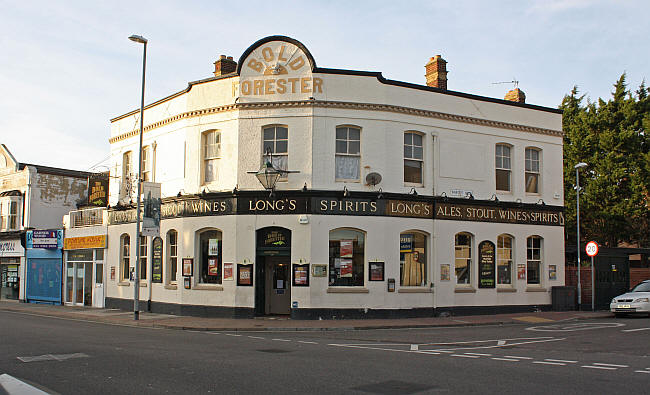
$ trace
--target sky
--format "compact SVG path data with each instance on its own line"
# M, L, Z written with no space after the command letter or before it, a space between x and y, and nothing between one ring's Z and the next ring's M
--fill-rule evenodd
M211 77L216 59L222 54L238 59L247 48L261 38L272 35L286 35L304 43L320 67L382 72L385 78L425 85L424 66L432 55L440 54L447 61L449 90L502 99L513 83L494 84L516 80L526 95L526 103L556 108L575 85L589 100L610 99L613 84L625 72L630 90L636 90L649 75L650 0L485 0L321 1L191 1L74 1L0 0L0 143L5 144L19 162L80 170L105 171L109 152L110 119L140 107L143 46L126 39L134 33L148 38L145 103L150 103L186 88L189 82Z

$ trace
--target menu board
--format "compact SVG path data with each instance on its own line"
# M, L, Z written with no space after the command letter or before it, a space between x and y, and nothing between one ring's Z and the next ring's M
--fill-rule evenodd
M525 264L517 264L517 276L518 280L525 280L526 278L526 268Z
M370 276L369 281L384 281L384 262L380 262L376 261L375 262L371 262L369 263L370 269L370 273L369 271Z
M163 267L162 269L163 253L163 240L159 237L155 237L152 242L152 283L162 283L162 275Z
M183 276L192 276L193 274L193 258L183 258L182 261L182 272Z
M233 278L233 263L224 263L223 266L223 280L232 280Z
M238 264L237 266L238 270L237 283L238 286L253 286L253 280L252 276L253 270L253 264Z
M309 264L293 264L293 286L309 286Z
M484 241L479 244L479 288L495 288L495 245L490 241Z

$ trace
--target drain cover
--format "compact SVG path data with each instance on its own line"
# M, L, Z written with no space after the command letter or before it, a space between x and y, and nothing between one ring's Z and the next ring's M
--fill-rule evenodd
M411 394L435 388L433 386L407 382L396 380L387 381L359 386L350 389L371 393L378 394Z

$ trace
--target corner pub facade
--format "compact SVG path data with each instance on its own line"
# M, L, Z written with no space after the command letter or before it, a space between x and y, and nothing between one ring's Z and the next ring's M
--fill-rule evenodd
M382 73L320 68L304 44L286 36L269 36L251 45L237 61L223 55L215 63L214 77L189 83L186 89L144 107L143 180L160 183L162 196L160 238L142 237L140 269L140 309L174 314L239 317L285 314L297 319L410 317L460 313L531 311L551 307L551 286L564 285L564 237L561 111L524 103L524 93L516 89L501 100L446 90L446 62L438 55L425 65L427 86L384 79ZM106 308L133 309L135 253L135 203L139 110L111 119L111 174L106 293ZM292 171L279 179L271 195L253 175L268 159L277 168Z

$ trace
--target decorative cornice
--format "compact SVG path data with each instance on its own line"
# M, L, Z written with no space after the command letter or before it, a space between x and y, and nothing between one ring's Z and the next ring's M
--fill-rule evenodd
M518 124L484 119L440 112L392 105L367 103L311 100L304 100L300 101L283 101L269 102L237 103L182 113L145 126L143 132L147 132L174 122L196 117L234 111L243 111L274 108L336 108L357 110L391 112L444 120L519 131L562 137L564 131L551 129L541 128ZM114 143L135 136L139 133L139 128L110 138L109 143Z

